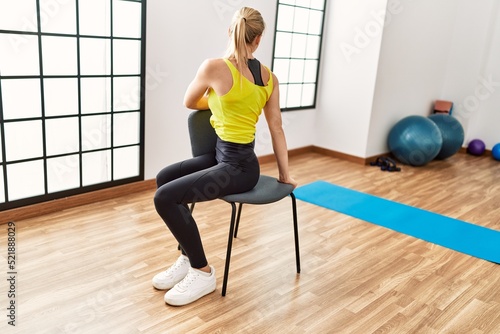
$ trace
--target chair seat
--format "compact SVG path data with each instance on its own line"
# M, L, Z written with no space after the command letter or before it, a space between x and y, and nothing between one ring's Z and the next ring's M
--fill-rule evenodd
M289 195L293 190L292 184L280 183L276 178L264 175L260 175L259 179L256 185L252 190L242 193L228 195L221 198L223 200L227 202L257 204L266 204L278 201Z

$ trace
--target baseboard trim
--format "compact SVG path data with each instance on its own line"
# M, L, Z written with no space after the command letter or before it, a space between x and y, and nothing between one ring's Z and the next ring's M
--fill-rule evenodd
M1 219L0 224L4 224L13 221L17 221L31 218L60 211L65 209L72 208L87 204L95 203L101 201L119 197L133 193L152 190L156 188L155 180L146 180L99 190L45 202L12 209L1 212Z
M324 155L331 157L340 159L355 163L362 164L366 164L366 159L336 151L320 147L314 146L312 148L312 152L318 153Z
M4 224L10 221L17 221L60 211L66 209L110 199L130 194L135 192L152 191L157 187L154 179L151 179L123 185L64 198L8 210L1 212L0 224ZM372 161L376 160L377 157L390 155L390 153L376 155L371 157L363 158L316 146L308 146L289 150L289 157L310 153L311 152L360 164L367 165ZM276 161L273 153L269 155L259 156L258 159L261 164L272 163ZM467 150L463 148L459 151L464 154Z
M288 156L290 157L308 153L313 152L313 150L314 146L308 146L306 147L299 148L295 149L292 149L288 151ZM260 164L263 164L276 162L275 156L274 154L271 154L267 155L259 156L258 159Z

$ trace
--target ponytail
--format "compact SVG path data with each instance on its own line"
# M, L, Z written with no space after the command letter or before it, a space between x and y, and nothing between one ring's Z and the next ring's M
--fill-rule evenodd
M238 70L242 72L243 66L247 64L248 58L247 44L249 44L253 42L257 36L262 35L265 28L265 24L260 12L252 8L244 7L234 14L230 30L230 43L226 55L227 58L234 58L236 62Z
M236 61L238 69L241 71L243 64L247 64L248 57L246 43L247 45L246 34L247 29L246 24L246 19L240 16L237 20L235 25L234 32L232 35L232 41L234 48L233 55Z

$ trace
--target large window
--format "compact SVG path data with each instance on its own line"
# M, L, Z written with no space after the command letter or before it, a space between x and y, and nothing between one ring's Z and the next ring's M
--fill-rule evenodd
M145 1L117 0L28 0L6 1L0 2L0 210L12 208L143 179L144 70L145 54Z
M282 110L304 109L315 107L318 76L326 0L278 0L273 63L273 71L280 82L280 103Z

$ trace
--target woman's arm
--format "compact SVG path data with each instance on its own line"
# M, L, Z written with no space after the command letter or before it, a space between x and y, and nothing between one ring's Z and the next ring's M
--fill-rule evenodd
M297 186L297 182L291 177L289 173L287 144L282 125L282 121L281 112L279 104L279 84L276 77L273 73L273 91L264 109L264 113L266 118L271 135L273 148L277 162L279 173L279 182L292 184L295 188Z
M210 87L209 75L210 67L210 61L206 59L200 66L193 80L188 87L185 94L184 99L184 104L187 108L191 109L200 110L204 110L209 109L208 104L208 99L207 92Z

